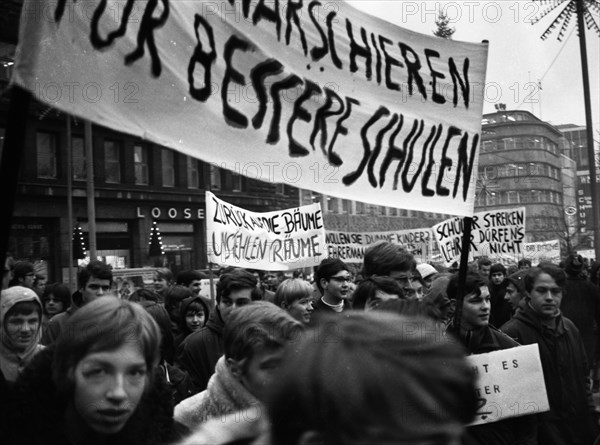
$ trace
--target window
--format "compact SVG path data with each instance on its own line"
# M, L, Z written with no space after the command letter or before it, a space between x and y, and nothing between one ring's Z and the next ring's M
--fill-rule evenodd
M57 143L56 139L56 135L52 133L38 132L36 141L37 155L37 176L40 178L56 179L57 175L56 160L56 147Z
M165 187L175 187L175 179L174 156L174 152L168 149L162 149L161 155L162 167L162 185Z
M240 174L236 173L232 173L232 191L237 192L243 191L242 190L242 177ZM284 184L277 184L276 191L277 194L285 195L285 188Z
M149 185L149 170L148 161L149 157L148 152L148 148L144 146L140 145L134 145L134 163L135 185Z
M514 138L504 138L503 140L504 144L504 148L508 150L516 149L515 140Z
M221 170L217 167L211 164L210 169L210 186L211 190L220 190L221 188Z
M195 189L199 188L200 181L200 177L198 164L198 160L189 156L187 158L187 180L188 188Z
M356 202L356 213L359 214L364 214L365 212L365 204L362 202Z
M121 152L119 143L117 141L105 140L104 143L105 172L105 179L107 183L121 183L121 178L120 170L121 166Z
M87 179L87 167L85 153L84 137L74 136L72 138L72 170L73 180L83 181Z

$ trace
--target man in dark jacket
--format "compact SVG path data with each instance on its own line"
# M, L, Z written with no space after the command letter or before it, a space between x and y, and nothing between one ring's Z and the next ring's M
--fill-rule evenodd
M252 301L252 294L257 282L255 277L248 271L241 269L235 269L222 274L217 285L216 306L214 311L212 311L206 324L203 328L189 335L181 345L182 353L178 361L178 365L188 372L194 385L195 392L203 391L206 387L211 376L214 372L217 361L224 354L223 341L223 330L228 320L231 311Z
M573 323L562 315L559 309L562 300L566 278L564 271L554 265L543 265L529 270L524 280L527 305L500 329L521 344L538 344L550 408L549 412L539 414L538 433L539 443L546 445L591 445L598 433L597 414L586 381L588 369L584 347L577 329Z
M95 260L89 262L86 267L79 270L77 279L78 283L78 290L72 295L71 304L67 310L53 317L48 324L42 336L42 344L49 345L55 342L62 331L65 324L75 311L84 305L104 295L110 295L113 281L112 267L101 261Z
M569 255L565 261L565 271L567 275L565 287L565 293L561 305L561 310L564 316L571 320L575 325L579 331L584 345L590 369L592 368L596 360L596 354L598 328L600 325L600 292L596 286L584 278L582 274L584 269L584 261L581 255Z

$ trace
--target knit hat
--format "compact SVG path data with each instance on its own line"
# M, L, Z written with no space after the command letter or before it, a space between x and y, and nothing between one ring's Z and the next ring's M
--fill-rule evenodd
M430 276L430 275L438 273L438 272L434 267L427 263L422 263L417 265L417 269L423 279L424 279Z
M574 276L578 275L583 271L584 267L584 261L582 256L580 255L571 254L566 258L565 263L565 270L568 275Z
M506 278L509 282L513 283L516 288L518 292L523 293L525 290L524 279L528 272L527 270L521 270L517 272L514 272L516 273L510 275Z

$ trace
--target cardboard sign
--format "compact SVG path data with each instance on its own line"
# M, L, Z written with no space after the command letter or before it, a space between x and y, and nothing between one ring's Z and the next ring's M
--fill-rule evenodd
M549 407L541 362L537 343L488 353L468 356L467 358L477 376L476 391L479 403L478 410L473 425L495 422L506 418L522 416L549 411Z
M350 263L362 263L365 249L370 245L377 241L384 240L405 247L408 251L412 253L419 262L425 262L429 260L432 243L433 239L431 229L427 228L411 229L394 231L378 232L348 232L326 231L326 239L328 256L339 258L345 262Z
M24 0L13 82L29 91L43 103L114 130L132 134L246 176L276 183L286 183L332 196L381 205L466 216L473 214L488 47L487 43L467 43L411 32L360 11L343 1L328 2L287 0L274 1L86 0L57 0L52 2Z
M524 254L525 222L525 207L518 208L480 212L473 215L469 257L470 261L474 256L486 256L497 262L503 262L516 263ZM464 222L462 218L451 218L433 226L432 231L442 253L443 259L447 266L460 259L462 244L462 237L464 230Z
M326 257L325 233L320 204L315 204L279 211L259 213L246 210L223 201L207 190L206 195L207 234L207 249L209 262L217 264L277 271L316 266Z

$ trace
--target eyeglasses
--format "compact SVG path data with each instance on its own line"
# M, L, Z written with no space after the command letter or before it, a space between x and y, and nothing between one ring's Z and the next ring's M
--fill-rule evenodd
M343 282L347 283L351 283L352 281L352 277L337 277L333 276L335 277L330 277L330 280L333 280L339 283L343 283Z

